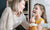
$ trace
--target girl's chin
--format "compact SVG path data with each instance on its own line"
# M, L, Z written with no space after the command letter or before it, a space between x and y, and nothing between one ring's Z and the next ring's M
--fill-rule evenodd
M33 15L36 16L36 14Z

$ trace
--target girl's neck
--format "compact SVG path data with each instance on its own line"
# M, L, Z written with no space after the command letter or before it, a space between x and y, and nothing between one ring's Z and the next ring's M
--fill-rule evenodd
M41 17L40 16L36 16L35 19L36 21L40 19Z

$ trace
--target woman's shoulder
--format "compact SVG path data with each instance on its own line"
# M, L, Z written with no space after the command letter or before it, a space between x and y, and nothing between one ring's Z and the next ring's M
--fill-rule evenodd
M10 13L11 9L10 7L6 7L5 10L5 11L9 11Z

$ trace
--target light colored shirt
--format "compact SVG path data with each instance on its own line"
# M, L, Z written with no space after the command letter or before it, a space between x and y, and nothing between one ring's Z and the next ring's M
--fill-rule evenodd
M1 17L1 21L0 19L1 23L0 26L0 30L12 30L12 29L17 27L17 26L21 24L25 29L28 29L29 26L26 20L26 17L25 17L23 12L20 16L21 17L18 17L14 14L13 13L11 8L9 7L7 7L4 11Z

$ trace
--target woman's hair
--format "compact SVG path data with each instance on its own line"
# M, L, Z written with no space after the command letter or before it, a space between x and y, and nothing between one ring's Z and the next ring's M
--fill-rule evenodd
M43 12L41 16L45 21L46 24L47 22L46 13L44 5L37 3L33 6L39 5L40 7L40 8Z
M14 10L15 10L15 4L17 4L17 9L18 7L18 3L22 1L20 0L13 0L11 3L11 9Z

